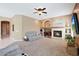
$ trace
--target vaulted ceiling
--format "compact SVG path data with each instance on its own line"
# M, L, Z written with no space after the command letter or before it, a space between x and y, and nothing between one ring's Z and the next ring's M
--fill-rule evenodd
M42 19L47 18L55 17L59 16L71 14L74 8L75 4L76 3L0 3L0 16L13 17L15 15L23 15L33 17L39 19L41 19L44 18ZM34 9L34 8L41 7L39 6L44 7L46 8L47 14L44 14L40 16L36 14L33 13Z

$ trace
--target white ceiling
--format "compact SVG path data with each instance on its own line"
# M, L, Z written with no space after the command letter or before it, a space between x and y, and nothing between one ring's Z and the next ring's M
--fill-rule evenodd
M72 13L73 9L75 4L73 3L3 3L1 4L0 2L0 16L13 17L15 15L24 15L33 17L38 19L45 18L49 18L59 16L70 14ZM45 7L46 8L47 14L47 15L44 14L40 16L36 14L33 14L34 8L40 7L38 6Z

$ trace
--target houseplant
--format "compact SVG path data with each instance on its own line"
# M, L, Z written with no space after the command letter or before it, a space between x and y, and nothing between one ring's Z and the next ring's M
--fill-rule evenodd
M66 35L67 45L70 46L75 46L75 37L73 37L70 35Z

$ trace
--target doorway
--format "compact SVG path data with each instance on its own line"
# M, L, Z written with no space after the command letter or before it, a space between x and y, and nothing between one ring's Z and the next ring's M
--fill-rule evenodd
M7 38L11 37L10 36L10 22L8 21L1 21L1 37L2 39Z
M51 38L52 34L51 33L51 28L44 28L44 36L50 38Z

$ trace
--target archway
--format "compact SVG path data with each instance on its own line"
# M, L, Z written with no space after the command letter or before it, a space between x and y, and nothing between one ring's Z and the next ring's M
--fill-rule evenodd
M51 35L51 21L49 20L45 20L44 22L43 20L43 24L44 36L47 37L51 37L52 33Z
M51 23L48 19L47 21L45 21L43 25L44 25L45 28L50 28L51 27Z

